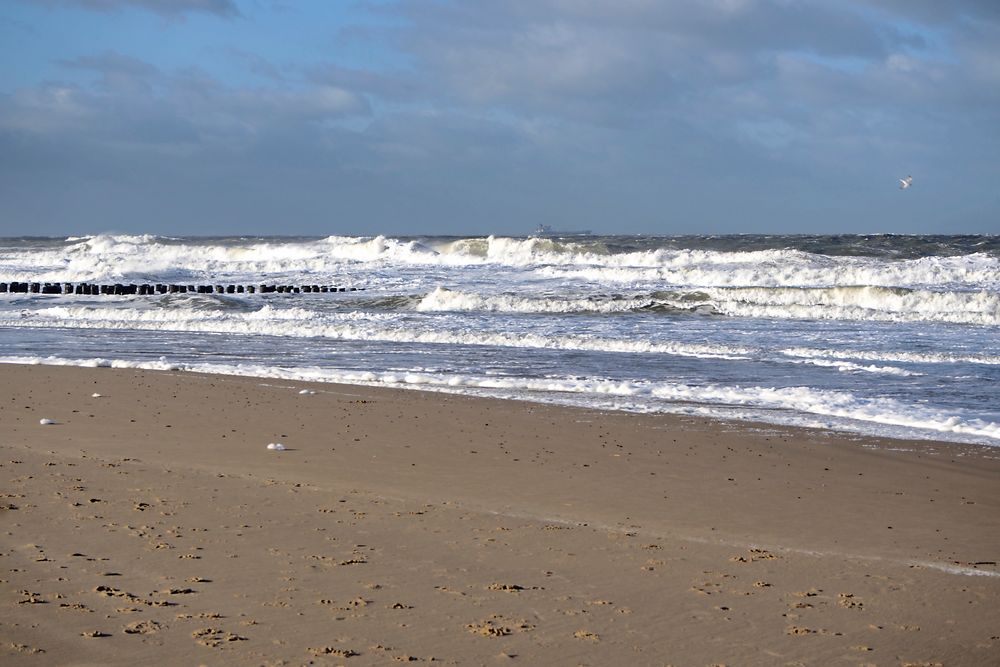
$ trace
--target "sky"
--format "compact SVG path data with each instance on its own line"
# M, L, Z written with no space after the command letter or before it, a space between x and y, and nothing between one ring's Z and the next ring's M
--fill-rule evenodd
M331 235L526 234L542 223L557 229L629 234L750 233L1000 233L1000 2L993 0L320 0L3 0L0 4L0 236L110 233ZM904 176L913 175L912 188L898 188Z

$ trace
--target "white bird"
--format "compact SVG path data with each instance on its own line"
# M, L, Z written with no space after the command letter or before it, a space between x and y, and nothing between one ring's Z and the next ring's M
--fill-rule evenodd
M267 450L278 451L285 451L285 446L281 443L271 443L267 445Z
M913 179L909 174L908 176L902 179L899 179L900 184L899 189L904 190L910 187Z

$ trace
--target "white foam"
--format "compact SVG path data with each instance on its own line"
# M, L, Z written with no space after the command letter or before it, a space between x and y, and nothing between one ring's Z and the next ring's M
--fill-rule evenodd
M230 372L278 377L375 383L516 397L528 394L547 400L639 410L686 410L859 429L867 432L911 428L889 424L896 409L921 432L980 441L991 439L991 368L949 370L944 364L1000 365L995 335L1000 322L1000 258L984 253L904 259L820 255L785 249L739 252L671 249L614 252L600 239L517 239L494 237L420 243L385 237L331 237L320 240L227 239L218 241L147 236L105 235L0 247L0 281L64 281L289 284L308 282L368 286L369 291L340 295L190 295L101 297L0 294L0 327L38 328L26 336L11 335L19 350L61 349L76 329L106 329L109 334L87 335L89 346L113 338L117 330L171 332L170 341L185 347L187 333L253 337L251 349L227 348L225 353L267 359L267 352L301 348L297 361L319 357L287 339L334 341L375 342L373 374L353 379L320 369L287 369L286 375L264 367L234 365ZM441 343L464 358L473 346L644 355L637 359L590 354L559 373L590 372L611 364L634 379L617 383L583 378L523 379L501 377L505 373L521 374L529 354L508 355L512 364L485 378L437 373ZM642 378L705 372L702 377L737 377L750 366L768 377L791 376L816 387L857 386L838 373L866 375L865 393L879 395L882 381L895 397L911 386L914 405L885 405L855 397L843 404L827 395L752 395L746 390L643 384ZM968 412L933 411L935 379L962 385L964 375L982 383L970 397ZM659 373L679 356L716 360L750 360L751 364L681 364ZM408 355L399 372L385 371L384 351ZM146 364L151 368L194 368L163 359ZM425 368L413 367L413 354L436 359ZM123 365L117 360L82 360L80 364ZM559 355L542 354L545 367Z
M243 279L252 284L264 276L299 275L341 275L347 265L358 263L381 263L392 262L417 265L439 263L436 252L418 243L385 238L333 237L320 241L254 241L216 244L180 241L152 236L100 235L76 239L75 243L63 249L19 251L10 249L0 260L0 275L9 280L67 282L113 280L156 276L162 279L217 278L231 281Z
M910 290L872 286L862 287L827 288L774 288L770 287L712 288L669 292L659 291L649 295L640 294L628 297L583 297L571 299L547 296L543 297L505 294L480 294L437 288L423 297L415 308L420 312L451 312L567 313L576 312L615 313L658 308L712 313L738 317L760 317L776 319L815 319L899 322L937 322L980 325L1000 325L1000 294L986 291L946 291Z
M370 318L363 313L322 313L299 308L277 309L265 306L255 312L143 310L83 306L71 307L58 306L23 312L15 319L0 317L0 326L15 327L109 329L238 334L346 340L496 346L500 347L557 349L623 353L646 353L722 359L741 359L753 354L753 349L740 346L703 344L635 339L630 340L581 335L546 335L533 333L480 330L451 330L405 323L398 317L379 315Z
M919 376L923 374L896 367L872 365L864 365L842 360L818 359L810 359L793 360L793 363L803 363L823 367L828 367L835 368L842 372L861 373L870 373L892 375L907 377Z
M679 287L812 287L819 288L870 286L896 288L957 288L997 291L1000 287L1000 259L981 253L952 257L928 257L917 259L889 261L884 258L822 256L791 250L772 250L755 252L673 251L657 250L641 261L631 261L627 255L613 255L611 261L589 263L551 263L537 267L537 274L563 280L581 280L603 284L611 283Z
M574 396L584 399L582 404L608 409L692 413L713 417L746 419L783 424L817 427L910 438L941 438L1000 446L1000 424L918 404L905 404L893 399L858 397L848 392L819 390L805 387L775 388L771 387L615 381L589 378L509 378L450 374L347 371L312 367L293 369L244 364L171 364L167 362L136 362L100 359L71 360L53 357L0 357L0 363L25 363L78 366L163 369L320 382L371 385L387 385L475 394L479 389L500 397L565 402L563 398Z
M596 312L609 313L630 311L652 303L652 299L605 299L583 298L575 299L526 297L507 294L493 295L477 294L438 287L423 297L415 307L418 312L447 312L452 311L475 312L548 313Z
M993 326L1000 325L1000 293L985 291L940 291L901 289L876 286L827 288L764 288L748 287L706 290L716 311L726 315L744 317L880 321L885 322L934 322Z
M944 364L967 363L986 365L1000 365L1000 355L976 354L962 354L947 352L931 352L927 353L895 351L878 351L847 349L842 350L834 349L818 349L802 347L794 347L780 350L782 354L793 357L841 359L853 359L886 362L916 363L925 364Z
M661 287L841 287L866 286L925 288L954 288L997 291L1000 287L1000 259L981 252L962 256L895 260L883 258L826 256L786 249L734 252L664 248L612 254L600 241L507 238L497 237L463 239L432 247L416 242L383 237L330 237L322 240L286 241L250 240L240 243L229 240L217 244L150 236L105 235L79 238L62 249L5 249L0 257L0 280L69 282L155 279L162 280L200 280L256 283L262 279L309 275L320 281L351 275L370 282L382 268L392 267L398 271L409 267L476 268L508 267L550 277L603 284L630 283Z

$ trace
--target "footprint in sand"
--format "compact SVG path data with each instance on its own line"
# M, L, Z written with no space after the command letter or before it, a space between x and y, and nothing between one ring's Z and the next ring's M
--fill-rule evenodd
M47 604L46 600L42 599L40 594L26 590L21 590L17 592L24 597L18 601L18 604Z
M747 556L736 555L729 558L730 562L747 563L764 560L774 560L779 557L766 550L757 548L750 548Z
M492 583L486 589L493 591L516 592L526 590L525 587L515 584L510 584Z
M499 614L494 614L489 618L484 620L479 623L473 623L466 625L466 629L470 632L487 637L501 637L510 635L516 632L523 632L531 630L534 626L523 620L513 621L504 617Z
M346 610L362 607L368 606L372 602L361 597L358 597L354 599L347 602L344 608Z
M497 625L490 621L484 621L483 623L477 624L471 624L467 625L467 629L471 632L488 637L499 637L511 635L513 631L509 627Z
M127 634L149 634L157 632L161 626L157 621L149 620L132 622L124 627L123 632Z
M21 653L34 654L44 654L46 651L43 649L24 644L14 643L16 642L12 642L7 645L12 649Z
M361 654L351 649L345 649L334 647L326 646L324 647L309 648L309 652L313 655L318 656L332 656L344 658L354 657Z
M838 596L838 604L842 607L849 609L855 609L859 610L863 608L863 602L852 594L848 593L840 593Z
M200 644L209 647L214 648L219 646L226 642L245 641L248 638L216 628L203 628L197 630L192 633L192 637Z
M798 591L793 593L794 596L799 597L816 597L823 592L822 589L812 588L805 591Z

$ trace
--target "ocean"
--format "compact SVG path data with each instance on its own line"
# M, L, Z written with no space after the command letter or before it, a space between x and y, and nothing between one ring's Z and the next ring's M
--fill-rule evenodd
M1000 236L793 236L351 237L273 237L175 238L156 236L96 235L80 238L0 238L0 282L340 285L357 291L314 293L88 295L0 293L0 358L2 362L167 369L410 388L593 407L604 410L676 413L775 424L817 427L858 434L1000 445Z

